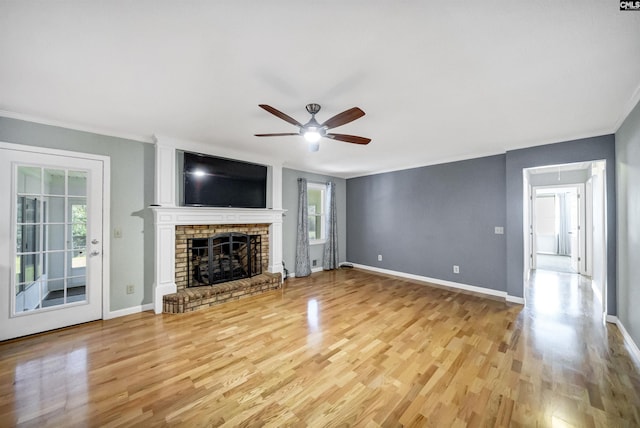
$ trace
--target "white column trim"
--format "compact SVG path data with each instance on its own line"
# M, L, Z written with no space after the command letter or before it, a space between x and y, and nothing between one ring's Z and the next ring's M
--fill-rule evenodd
M282 256L283 251L282 234L282 216L280 216L280 221L272 223L269 227L269 263L268 270L272 273L283 273Z
M155 180L154 187L155 195L154 200L156 205L165 206L176 206L176 148L170 144L165 144L160 140L156 138L155 149Z
M155 232L154 267L154 310L156 314L162 313L163 309L163 301L162 297L167 294L175 293L177 289L175 282L175 225L167 224L158 224L156 220ZM154 213L154 219L157 219L155 211Z
M271 207L274 209L282 209L282 165L272 165L271 168Z

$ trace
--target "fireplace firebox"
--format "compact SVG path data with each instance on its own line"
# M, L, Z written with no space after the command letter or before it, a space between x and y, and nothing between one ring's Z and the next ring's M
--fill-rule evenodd
M191 238L187 240L187 268L188 276L187 287L193 287L217 284L254 276L262 273L261 253L261 236L231 232L218 234L207 238Z

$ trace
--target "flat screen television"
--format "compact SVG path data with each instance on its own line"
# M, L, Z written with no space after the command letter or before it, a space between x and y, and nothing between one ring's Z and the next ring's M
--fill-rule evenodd
M267 178L267 166L187 152L183 152L183 205L189 206L256 208L266 208Z

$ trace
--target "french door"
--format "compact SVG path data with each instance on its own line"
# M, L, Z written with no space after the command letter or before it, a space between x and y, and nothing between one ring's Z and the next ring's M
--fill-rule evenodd
M103 262L103 177L104 161L87 155L57 151L38 152L34 147L0 144L0 260L0 340L32 334L102 318Z

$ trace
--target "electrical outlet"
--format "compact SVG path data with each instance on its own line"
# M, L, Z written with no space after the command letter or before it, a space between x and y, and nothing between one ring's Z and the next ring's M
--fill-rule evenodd
M382 261L382 255L378 255L378 261Z
M455 274L459 274L460 272L459 266L457 265L453 265L453 273Z
M313 260L312 263L312 267L316 267L317 265L317 260Z
M126 294L134 294L134 285L130 284L126 286Z

